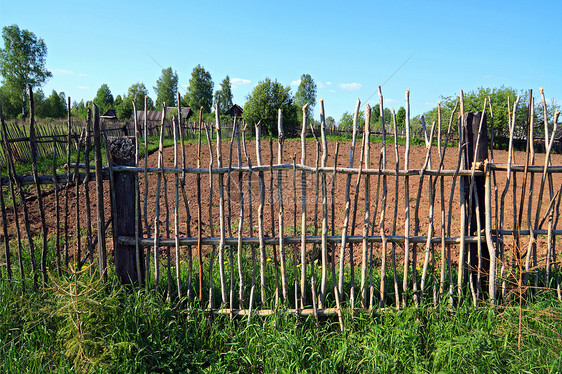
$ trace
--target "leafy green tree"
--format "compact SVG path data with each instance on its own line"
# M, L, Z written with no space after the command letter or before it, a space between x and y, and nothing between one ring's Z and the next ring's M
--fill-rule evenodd
M513 105L517 96L520 96L519 106L516 117L516 130L515 137L522 138L526 137L525 130L526 124L528 120L528 111L523 108L528 108L528 92L520 91L510 87L502 86L498 88L487 88L481 87L476 90L464 93L464 112L475 112L483 110L484 100L490 98L493 111L493 130L496 138L507 138L509 135L509 114L513 109ZM442 129L445 133L450 116L455 104L458 99L458 95L442 97L441 107ZM542 104L539 98L535 100L535 134L540 135L544 133ZM424 114L427 123L430 124L438 119L438 113L437 106ZM553 102L547 104L547 113L551 119L554 111L561 108ZM488 103L485 109L488 116L488 125L489 136L491 136L490 106ZM453 130L458 131L457 125L458 121L455 120Z
M114 100L114 103L113 103L115 110L123 101L123 100L121 96L122 95L117 95Z
M326 126L329 128L334 128L336 126L336 122L334 118L332 116L328 116L326 119ZM301 111L302 113L302 110Z
M143 83L136 83L129 87L127 95L123 100L121 104L117 108L117 117L120 119L129 119L133 112L133 99L136 99L137 106L137 110L144 110L144 101L145 95L147 98L147 110L154 110L154 104L152 100L148 95L148 91L146 87Z
M47 99L43 94L42 90L38 90L38 91L34 93L35 114L37 117L50 118L63 118L67 116L67 108L66 97L64 92L57 93L54 89L51 94Z
M340 120L339 119L338 127L340 130L347 131L352 131L353 129L353 113L348 112L344 112ZM364 111L359 111L357 124L358 132L361 132L364 126L365 118L365 116Z
M314 107L316 104L316 100L317 86L312 78L309 74L303 74L300 79L300 83L294 98L295 103L298 107L297 110L299 121L302 124L302 107L306 104L308 104L307 111L307 118L313 118L313 113Z
M398 129L404 129L405 127L406 116L406 112L404 107L400 107L396 113L397 130Z
M194 112L198 112L199 107L203 107L204 113L210 113L211 111L213 100L213 88L214 84L211 77L210 73L205 70L201 65L197 65L192 72L187 91L183 98L183 106L190 106Z
M84 99L79 102L74 101L72 104L71 113L71 114L74 117L82 119L87 117L87 106L84 102Z
M298 127L297 111L292 98L289 86L285 87L276 81L271 81L268 77L264 81L260 82L247 97L247 101L244 107L244 118L248 124L254 125L261 121L261 125L265 128L270 135L277 136L278 130L277 125L278 109L282 109L284 130L287 137L291 137L295 135Z
M22 114L22 92L14 87L6 85L2 85L0 88L0 101L2 105L2 111L5 118L14 118Z
M16 25L4 27L2 33L4 44L4 48L0 50L0 74L4 85L11 88L7 91L13 94L17 92L21 99L22 114L25 118L25 110L27 98L27 94L26 89L27 85L40 87L53 74L45 68L47 49L45 42L41 38L37 38L35 34L27 30L22 30Z
M96 96L93 101L98 107L100 115L104 114L107 110L112 108L114 103L114 98L107 84L104 83L98 90Z
M216 91L215 92L214 99L215 103L218 103L222 114L229 110L233 105L233 98L231 90L231 85L229 76L227 75L225 79L221 83L221 89Z
M177 72L174 72L171 67L166 68L168 69L163 69L160 77L157 81L155 87L153 87L157 95L156 102L156 106L160 107L163 102L166 103L167 106L172 107L176 106L176 98L178 87L178 76Z

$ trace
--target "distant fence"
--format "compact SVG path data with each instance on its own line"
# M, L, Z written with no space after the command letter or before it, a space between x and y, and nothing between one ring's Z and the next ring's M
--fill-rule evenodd
M116 272L122 282L162 288L168 297L184 298L190 306L195 300L214 313L267 314L279 306L299 314L340 314L342 307L370 309L394 306L398 308L443 300L454 303L469 295L475 305L507 299L515 292L552 292L562 300L557 242L561 186L557 185L562 165L551 165L552 136L548 142L543 165L535 163L533 142L528 142L528 156L524 164L514 164L512 147L517 101L513 107L508 158L505 164L496 163L488 146L485 114L460 113L448 122L424 130L426 153L421 168L411 168L409 125L407 121L405 147L387 143L386 138L396 130L383 128L376 152L369 136L359 136L361 124L355 123L346 160L338 159L339 145L328 144L324 120L315 141L306 140L306 116L301 137L301 155L297 164L297 154L284 154L283 119L279 112L276 164L272 144L262 139L260 126L256 127L255 140L248 141L236 122L226 140L217 118L214 141L209 126L202 126L208 136L187 153L184 141L190 130L171 121L171 134L174 139L174 162L164 160L165 121L161 121L158 167L149 167L137 150L149 134L146 123L126 131L133 136L112 138L102 127L95 107L90 126L85 126L83 150L93 149L94 166L90 167L90 152L66 165L66 174L56 172L63 165L53 165L53 175L39 175L36 170L38 154L32 154L33 173L25 176L15 174L14 136L24 139L30 150L36 149L40 132L31 125L28 135L12 133L2 118L2 144L8 167L0 181L3 249L2 278L11 279L16 273L38 285L51 272L63 273L73 262L77 268L95 262L101 274L106 273L108 257L113 255ZM432 147L435 133L439 144L448 144L452 121L459 121L458 148ZM455 153L455 164L444 164L446 153ZM111 164L103 166L101 154L104 146ZM555 133L557 116L545 133ZM365 110L367 125L371 114L369 106ZM201 164L205 152L209 165ZM505 206L514 207L508 217ZM441 128L450 129L443 138ZM371 135L368 124L363 134ZM321 101L321 120L325 112ZM111 240L106 234L111 225ZM409 113L409 95L405 105Z

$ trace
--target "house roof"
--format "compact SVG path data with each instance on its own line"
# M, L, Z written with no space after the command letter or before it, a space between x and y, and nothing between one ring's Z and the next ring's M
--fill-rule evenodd
M117 118L116 113L116 109L109 109L99 118L110 119L115 119Z
M148 110L147 113L147 121L160 121L162 117L162 111ZM193 113L189 107L181 107L181 115L182 119L187 120L191 117ZM142 111L137 111L137 121L144 121L144 110ZM177 113L177 107L169 107L166 110L168 115L174 111Z
M238 104L234 104L226 113L234 117L234 116L241 117L243 110Z

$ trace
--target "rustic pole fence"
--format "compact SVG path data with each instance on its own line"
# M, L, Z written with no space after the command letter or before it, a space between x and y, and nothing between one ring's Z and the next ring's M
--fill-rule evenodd
M398 144L396 114L391 115L394 131L394 165L389 154L383 95L379 87L379 110L381 144L373 142L370 107L366 107L361 149L355 149L361 102L356 105L350 143L329 142L323 99L320 103L320 127L311 131L314 140L307 139L309 123L305 106L300 136L301 163L288 150L292 144L284 138L289 129L281 110L277 117L278 142L262 143L263 122L256 125L256 140L246 138L246 126L234 121L229 145L223 142L223 126L217 117L214 127L201 123L197 145L184 144L180 116L167 123L163 105L156 167L149 167L148 124L144 123L145 165L140 167L141 124L135 119L133 137L112 137L101 122L96 106L78 138L70 117L68 121L65 175L59 171L56 144L47 149L53 159L52 176L38 173L38 159L45 156L37 141L43 130L32 122L24 146L34 155L30 175L21 175L15 161L13 135L2 120L2 143L7 175L0 178L0 205L2 224L2 279L14 278L13 269L39 286L38 279L48 283L48 267L51 263L60 275L74 263L79 267L97 258L100 275L107 277L107 259L114 256L116 277L124 284L155 286L169 299L184 299L189 309L197 298L212 313L235 315L270 314L279 307L301 315L335 315L342 324L342 308L368 310L437 304L441 300L471 300L475 306L489 301L493 306L509 298L509 288L519 287L519 298L524 287L551 289L560 298L560 276L556 240L562 233L557 226L562 187L559 178L562 166L555 165L553 152L558 115L544 120L546 153L541 165L530 141L524 166L516 163L523 155L514 153L518 99L513 103L509 118L510 142L505 164L489 158L488 121L494 121L490 102L485 100L482 112L466 113L462 91L459 96L460 117L453 107L444 141L440 104L437 121L428 124L422 117L422 131L416 136L411 129L408 91L405 98L406 111L405 146ZM459 149L447 166L445 156L454 126L459 123ZM68 216L60 229L46 219L49 205ZM505 216L506 199L511 191L514 206L513 219ZM106 249L106 231L112 221L113 254ZM349 162L339 167L339 153L349 145ZM173 158L163 146L166 136L173 136ZM198 279L193 269L191 248L197 246ZM93 138L95 173L91 173L89 137ZM90 202L89 183L95 176L97 197ZM97 203L97 227L92 229L90 209ZM103 200L111 197L110 219L106 221ZM197 220L191 221L190 202L197 204ZM202 130L206 130L208 150L201 150ZM223 146L230 146L228 165L223 160ZM200 178L209 178L208 190L203 190ZM101 151L106 148L107 166L102 165ZM414 136L426 148L413 148ZM51 239L48 234L56 236L53 248L45 246ZM204 156L211 160L207 168L201 166ZM248 153L247 146L255 146L255 154ZM316 151L316 162L310 162L310 155ZM141 196L140 183L144 183L144 200ZM415 160L412 149L422 156ZM523 134L533 135L527 126ZM238 208L239 218L231 219ZM259 193L257 204L251 198ZM232 183L232 172L239 182Z

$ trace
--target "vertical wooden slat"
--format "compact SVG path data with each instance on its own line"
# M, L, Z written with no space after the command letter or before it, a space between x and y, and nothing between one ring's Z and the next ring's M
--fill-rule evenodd
M85 135L85 129L82 129L79 140L78 144L76 157L74 170L75 192L75 220L76 249L74 261L78 269L74 270L79 270L82 265L82 255L81 251L82 247L81 242L82 232L81 228L80 205L80 184L79 172L80 156L82 149L82 145L84 141Z
M274 158L273 147L273 140L271 136L269 138L269 152L270 156L269 161L269 176L270 174L269 183L269 195L270 217L271 222L270 225L271 231L270 236L275 238L276 234L276 229L274 191L274 179L273 162ZM275 301L275 307L277 307L279 302L280 295L279 278L279 263L277 251L277 245L273 244L272 247L273 256L273 260L275 279L275 289L274 293Z
M179 239L179 175L176 171L174 174L174 230L175 252L176 284L178 295L178 299L182 299L181 278L180 246ZM174 116L172 121L174 142L174 168L178 169L178 131L181 131L180 125L177 120L176 116Z
M4 192L2 180L2 174L0 171L0 208L2 216L2 223L4 238L4 246L6 266L6 276L9 281L11 281L12 277L11 261L10 250L10 240L8 230L8 223L6 210L4 198ZM1 103L0 104L0 119L2 122L4 121ZM3 154L5 154L7 149L8 148L4 147ZM14 212L16 209L14 200Z
M322 210L323 214L322 219L322 246L321 250L322 258L321 286L320 293L320 300L319 304L320 308L325 308L326 288L329 262L328 261L327 235L328 227L328 218L326 180L326 174L322 173L321 177L322 189ZM320 99L320 121L322 145L322 159L321 166L325 168L328 155L326 133L326 127L324 105L323 99Z
M370 175L366 173L365 180L364 209L363 236L362 243L361 281L360 286L361 304L363 308L367 308L367 293L366 286L367 264L367 256L368 244L367 239L370 221ZM364 168L369 170L371 165L370 158L370 125L371 107L367 103L365 113L364 136Z
M405 207L404 218L405 226L404 233L405 237L404 250L405 255L404 260L403 291L402 307L407 307L408 283L408 276L410 261L410 232L409 189L409 176L404 176L404 197ZM405 107L406 115L405 119L406 135L406 140L405 159L404 170L409 170L410 136L410 116L409 89L407 89L405 97Z
M465 214L466 210L466 199L464 186L461 186L460 191L460 206L461 210L460 223L460 235L459 258L458 263L457 286L457 293L459 305L463 296L462 288L463 284L463 277L465 269L465 253L466 249L465 245L466 227L466 218ZM465 142L464 133L465 122L464 109L464 95L462 89L459 96L460 98L460 106L461 116L460 118L461 122L459 128L459 159L457 167L458 169L460 166L461 158ZM451 209L450 210L450 214L452 214Z
M419 211L424 180L426 171L428 167L431 168L431 144L433 140L433 137L435 122L433 124L430 131L430 136L428 140L424 116L422 116L422 128L424 133L426 149L426 155L424 163L420 172L418 183L418 188L414 212L414 236L419 235ZM417 278L417 243L413 243L412 248L412 277L414 301L416 307L419 305L420 295L418 291ZM431 192L431 179L430 181L430 200L429 217L430 231L432 229L433 210ZM426 265L429 260L429 246L428 244L426 254ZM421 292L423 293L425 280L422 280ZM428 235L429 240L431 239L432 230Z
M96 178L97 204L97 224L98 246L99 269L100 275L103 279L107 279L106 269L107 265L107 258L105 236L105 224L104 201L102 171L101 138L99 114L97 106L93 103L93 125L94 147L95 168ZM70 124L69 126L69 139L70 137ZM68 146L70 149L70 141Z
M148 138L149 134L148 127L149 126L147 116L148 116L147 111L147 102L148 96L145 95L144 100L144 125L143 134L144 140L144 169L143 173L144 177L144 195L143 212L144 220L145 232L148 237L151 231L148 220L148 175L147 171L148 165ZM147 247L145 257L146 255L146 280L150 280L150 247ZM147 284L148 287L148 281Z
M252 175L252 164L247 149L245 136L247 127L245 123L244 124L242 135L242 140L243 148L246 160L249 168L248 177L248 192L249 222L250 226L249 231L251 238L253 235L253 217L252 212L253 208L252 201L251 185ZM248 319L252 318L251 317L251 311L253 306L253 302L255 290L256 274L256 247L252 244L251 248L252 274L249 303L248 309L249 307Z
M47 271L46 267L48 246L48 228L46 223L44 206L43 202L43 198L40 185L38 182L38 172L37 168L38 154L38 150L35 129L34 105L33 92L31 85L29 87L30 117L29 137L32 151L32 172L37 196L37 200L40 216L42 231L41 269L43 282L46 282L47 278Z
M258 211L258 230L260 250L260 292L262 305L265 305L266 299L266 276L265 272L266 260L265 244L264 240L263 213L265 196L264 175L263 171L259 171L258 176L260 187L260 193ZM256 126L256 151L257 165L262 167L261 146L261 125L259 122Z
M292 254L294 281L293 279L294 302L294 307L298 314L300 302L299 288L298 279L299 278L298 271L298 250L296 245L292 245L291 248ZM296 202L296 154L293 154L293 209L294 219L293 232L293 236L297 237L296 222L296 209L297 211Z
M349 217L351 201L350 196L351 174L348 174L346 179L345 196L346 204L344 214L344 221L342 229L342 236L340 250L340 259L339 270L338 289L340 301L343 298L344 270L345 258L345 250L346 246L349 221ZM350 145L350 153L348 166L350 169L353 165L357 133L357 122L361 103L359 99L357 99L353 120L353 124L352 137Z
M182 170L180 185L186 214L186 218L185 222L186 228L186 233L188 237L192 237L191 226L191 212L185 186L186 184L186 175L185 171L186 167L186 149L184 137L184 133L182 124L181 107L181 97L179 91L177 92L178 112L178 126L179 140L181 144ZM187 246L188 258L188 269L187 292L187 306L189 309L192 298L193 260L192 245Z
M209 229L211 237L214 237L214 228L212 211L213 203L213 173L212 166L213 168L214 158L212 148L212 132L210 128L205 123L205 128L208 146L209 158L209 200L208 204L209 208ZM212 247L211 256L209 260L209 309L212 309L214 304L213 295L214 295L213 280L213 270L214 260L216 252L216 247L214 244ZM202 113L202 107L199 112Z
M203 271L202 248L202 212L201 189L201 174L197 173L196 179L197 187L197 197L198 215L197 219L198 243L198 256L199 278L199 300L202 301L203 297ZM200 169L201 167L201 142L202 120L202 112L203 108L201 106L199 117L198 135L197 156L197 168Z
M500 213L499 230L503 230L504 221L505 197L510 187L512 172L513 150L513 144L515 124L515 118L516 110L519 100L518 96L513 106L513 115L509 114L509 133L510 133L508 149L507 164L506 180L503 192L502 192L500 200ZM503 236L502 238L500 248L500 257L501 261L500 278L502 290L501 294L504 299L507 295L507 282L504 276L506 264L505 257L505 247L503 243Z
M244 205L243 180L244 173L239 170L238 177L239 203L238 241L237 252L237 258L239 282L239 308L244 309L244 288L243 261L242 255L243 249L243 244L242 240L244 228ZM235 115L233 125L236 135L238 168L242 167L242 151L241 144L240 127L237 122L237 118Z
M142 285L141 260L140 254L141 250L139 244L139 240L140 234L139 230L140 214L140 195L138 179L138 175L139 174L135 173L134 183L135 187L134 189L135 199L135 215L134 219L135 225L135 257L137 276L137 282L140 288ZM138 117L137 110L136 99L132 99L133 109L134 133L135 157L135 167L139 167L139 132Z
M72 134L72 121L70 112L68 112L67 133L66 165L67 177L67 181L65 191L64 227L65 249L65 267L68 268L69 262L70 243L69 232L69 192L71 185L70 168L71 156ZM102 273L100 267L100 275ZM67 99L70 100L70 97ZM95 139L95 133L94 136ZM100 264L101 267L101 261Z
M534 231L532 216L532 208L533 202L535 173L531 173L530 177L529 198L529 202L527 206L527 221L530 234L529 237L529 242L527 247L525 263L525 277L527 281L532 272L534 281L531 290L535 290L538 286L538 274L536 270L537 263L536 244L536 239ZM529 121L528 132L530 156L531 157L530 164L535 165L534 132L534 99L532 95L532 90L529 90L529 98L528 121ZM545 148L547 145L548 139L545 133ZM540 210L538 205L537 207L537 212ZM541 195L538 204L540 204ZM548 158L546 154L544 158Z
M393 109L392 113L393 117L394 142L395 158L395 187L394 208L393 212L392 235L396 235L396 226L398 211L399 177L398 179L399 167L399 161L397 128L397 123L395 110ZM396 307L400 308L401 303L400 296L400 291L398 277L397 273L396 252L396 248L397 246L395 242L392 242L391 259L393 270L393 277L395 300Z
M84 160L86 167L86 173L83 184L86 208L86 234L87 252L86 256L91 264L93 261L92 236L91 200L90 197L90 162L91 140L91 132L90 128L91 124L91 110L89 110L86 124L85 141L84 156Z
M156 191L154 227L154 245L153 249L154 253L154 275L155 287L159 287L160 275L159 247L160 231L160 196L163 173L163 142L164 132L165 104L161 107L163 109L161 121L158 157L158 167L160 170L157 175L157 180ZM144 183L148 183L147 179Z
M306 245L307 229L306 225L307 215L307 195L306 191L307 187L306 175L304 171L301 171L301 205L302 209L301 224L301 252L300 256L301 272L301 281L300 288L301 302L300 307L304 308L306 304L306 277L307 273ZM307 118L307 112L308 103L302 107L303 119L301 133L301 164L306 166L306 140Z
M338 163L339 146L339 142L337 140L334 156L334 168L332 176L332 182L330 195L331 203L331 235L335 237L335 194L337 174L336 171ZM330 242L331 263L332 279L332 289L337 290L338 282L336 271L335 244Z
M387 175L382 175L382 191L381 212L379 224L379 228L382 241L381 256L381 267L380 293L379 308L383 308L385 304L385 297L387 257L388 242L385 230L386 205L387 191ZM381 86L378 86L379 106L380 111L379 116L381 124L382 138L382 146L381 150L382 164L382 169L386 169L386 128L384 114L384 101Z
M281 275L283 298L283 300L286 304L289 300L288 295L288 288L285 250L284 239L284 212L283 191L282 187L283 179L282 172L280 169L277 174L278 205L279 240ZM278 108L278 164L283 164L283 152L284 136L283 125L282 110Z
M221 287L222 307L226 302L226 291L225 276L224 263L225 229L224 195L224 187L223 174L218 174L219 194L219 220L220 230L219 253L219 267ZM220 110L218 102L215 107L216 117L216 122L215 126L217 139L217 167L222 169L222 142L220 118Z
M15 168L13 162L12 148L9 142L10 137L9 137L6 124L3 116L1 112L1 105L0 108L0 120L2 128L2 140L4 148L9 180L8 185L13 205L14 213L14 218L16 229L16 233L18 248L18 260L21 279L22 291L25 292L25 285L26 273L24 269L23 258L23 249L22 238L20 229L19 210L17 205L15 204L16 200L15 190L17 183L15 173Z
M54 147L53 156L52 173L53 171L53 186L55 198L55 226L56 224L55 233L55 259L57 274L59 277L62 275L61 266L60 235L60 211L59 204L60 206L59 187L58 181L57 162L57 155L58 147ZM89 114L91 116L90 108L88 108Z

